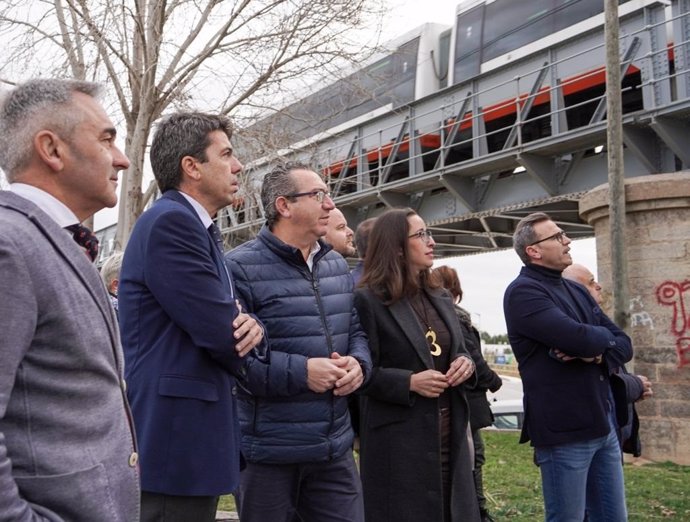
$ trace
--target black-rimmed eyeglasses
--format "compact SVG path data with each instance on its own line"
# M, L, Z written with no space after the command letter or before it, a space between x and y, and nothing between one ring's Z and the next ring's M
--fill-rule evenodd
M548 237L547 237L532 243L528 246L533 246L543 242L546 241L554 239L560 243L562 245L563 245L566 238L568 237L565 231L560 231Z
M326 197L331 198L331 193L321 189L317 190L311 191L308 192L294 193L284 195L284 197L289 198L297 198L307 196L314 198L318 203L322 203Z
M413 234L409 235L408 234L408 238L416 238L426 243L428 243L433 239L431 230L425 229L427 230L421 230Z

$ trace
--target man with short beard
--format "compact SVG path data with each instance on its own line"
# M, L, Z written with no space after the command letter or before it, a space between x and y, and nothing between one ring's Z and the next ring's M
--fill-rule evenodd
M347 221L343 213L335 207L330 213L327 232L323 239L333 247L333 249L344 257L354 257L357 253L353 243L354 234L351 228L349 228Z
M518 276L507 288L504 298L504 310L510 343L517 359L524 392L525 418L520 442L530 441L535 449L535 461L541 471L546 521L583 521L586 513L589 522L623 522L627 520L621 450L617 439L615 414L609 379L609 366L621 366L632 358L631 339L604 314L585 288L562 277L562 271L572 263L569 237L546 213L529 214L518 223L513 238L514 249L525 265ZM563 356L579 360L564 361Z

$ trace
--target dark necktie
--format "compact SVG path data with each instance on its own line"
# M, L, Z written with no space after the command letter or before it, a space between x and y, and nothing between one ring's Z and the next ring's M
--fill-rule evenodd
M220 231L216 224L212 223L207 229L209 233L215 242L217 247L221 253L224 253L224 246L222 236Z
M222 236L220 231L218 227L213 222L207 229L221 255L224 253L224 246ZM231 295L235 296L231 278L226 266L225 263L221 263L224 271L227 277L227 282L229 286Z
M96 260L98 254L99 244L97 237L92 233L90 229L78 223L65 227L72 235L75 242L84 249L86 254L92 261Z

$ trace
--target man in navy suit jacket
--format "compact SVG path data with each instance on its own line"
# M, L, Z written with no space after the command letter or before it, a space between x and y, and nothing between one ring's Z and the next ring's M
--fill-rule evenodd
M504 309L510 343L517 358L524 391L525 417L521 442L530 441L535 448L535 461L540 468L547 521L584 520L586 511L589 522L621 522L627 520L621 450L617 440L614 403L609 382L609 367L621 366L632 358L631 339L604 314L585 288L562 277L562 272L572 261L569 251L570 239L545 213L533 213L518 222L513 238L514 248L525 264L520 274L507 288L504 298ZM566 364L562 361L563 355L575 358Z
M243 376L246 357L264 357L263 327L255 318L242 312L236 303L232 281L224 265L219 237L211 218L219 209L231 203L238 188L238 174L243 167L233 154L230 122L225 117L194 113L176 113L159 122L150 151L151 162L156 179L163 196L137 222L125 252L119 287L120 325L125 358L125 374L141 453L142 521L214 521L218 496L234 491L238 483L240 466L239 431L235 400L235 377Z

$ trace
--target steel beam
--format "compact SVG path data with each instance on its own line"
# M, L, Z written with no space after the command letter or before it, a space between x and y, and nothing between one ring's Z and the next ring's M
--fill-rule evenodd
M439 182L452 194L470 211L474 211L476 209L475 198L475 183L473 178L448 175L448 174L439 176Z
M503 150L513 147L520 131L520 128L523 122L528 119L529 114L532 108L537 95L538 94L549 71L549 61L543 63L543 65L531 89L529 94L520 110L516 112L516 121L512 128L503 146ZM518 105L520 95L518 92Z
M467 113L472 95L472 91L468 91L468 92L464 99L452 125L450 130L445 137L444 142L442 145L439 155L435 164L434 169L438 169L443 167L449 151L460 129L462 123L465 119L464 115ZM444 121L441 125L445 125Z
M675 0L672 4L674 47L675 80L677 99L685 99L690 97L690 0Z
M555 171L554 158L541 156L535 154L523 153L517 155L517 161L525 168L527 172L549 195L553 196L557 194L558 190L557 186L558 182Z
M673 152L683 163L684 168L690 168L690 126L683 120L679 120L669 117L657 116L652 119L651 127L659 137Z
M657 137L653 131L648 128L629 126L624 126L623 131L624 143L636 156L649 171L649 174L658 173L660 167L658 150Z
M381 202L385 204L388 208L403 207L407 207L411 206L411 200L409 196L397 192L387 191L378 191L377 196Z
M405 118L400 127L398 135L393 144L389 155L381 171L381 174L378 181L378 185L384 184L387 182L396 158L403 141L406 134L408 134L408 139L412 139L409 135L409 129L410 117L408 114Z

